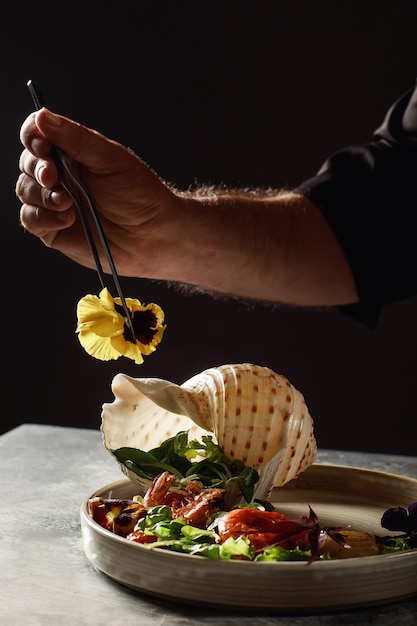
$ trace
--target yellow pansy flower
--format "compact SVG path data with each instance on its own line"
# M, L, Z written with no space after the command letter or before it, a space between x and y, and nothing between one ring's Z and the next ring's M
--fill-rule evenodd
M76 331L81 344L88 354L102 361L114 360L122 356L132 359L138 364L143 363L143 355L148 355L155 350L162 338L166 325L164 325L164 313L159 305L152 303L144 306L138 299L126 298L126 304L131 316L132 324L135 334L135 341L126 322L126 316L120 298L113 298L106 287L97 296L89 294L80 300L77 307L77 315L78 323Z

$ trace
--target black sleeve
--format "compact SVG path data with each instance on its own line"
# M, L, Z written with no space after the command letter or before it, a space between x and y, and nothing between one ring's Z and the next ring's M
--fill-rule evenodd
M375 131L371 142L346 148L336 153L327 160L316 175L299 186L296 191L306 196L319 208L337 237L350 264L357 286L360 302L355 305L339 308L345 313L361 321L371 328L375 326L383 306L387 303L417 294L417 249L415 220L417 212L417 87L406 92L389 110L381 126Z

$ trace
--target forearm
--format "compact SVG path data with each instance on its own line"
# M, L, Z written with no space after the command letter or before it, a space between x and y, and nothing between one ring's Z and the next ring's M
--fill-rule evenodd
M160 243L160 270L156 270L159 278L197 286L204 290L264 301L309 306L328 306L357 302L357 294L351 271L336 238L315 206L304 197L290 192L228 191L203 189L192 193L182 194L176 211L172 213L171 225L167 225L165 242Z

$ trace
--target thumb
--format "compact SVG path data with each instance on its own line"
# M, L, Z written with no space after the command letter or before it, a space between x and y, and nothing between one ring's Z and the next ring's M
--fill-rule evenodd
M96 131L63 116L54 113L44 108L37 112L35 119L35 123L42 135L55 146L65 152L74 160L92 169L99 168L109 161L111 155L117 144Z

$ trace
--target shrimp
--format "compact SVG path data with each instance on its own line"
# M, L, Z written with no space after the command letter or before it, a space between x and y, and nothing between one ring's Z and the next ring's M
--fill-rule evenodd
M196 495L192 501L186 505L173 510L173 517L184 521L188 524L200 528L205 528L208 518L224 508L224 502L225 490L220 488L209 488Z
M194 497L202 491L202 486L195 481L190 481L185 487L174 487L173 484L177 478L177 476L166 471L154 478L150 487L145 494L143 500L145 507L151 507L161 505L167 505L174 509L188 504L193 501Z
M172 484L175 480L176 476L166 471L155 478L151 486L146 493L143 500L145 507L150 507L164 504L170 506L173 518L182 519L188 524L203 528L208 518L214 513L224 508L224 500L225 490L218 488L204 489L199 482L191 481L183 488L173 488Z
M305 524L295 521L287 519L284 514L273 511L262 511L258 509L244 508L231 510L227 513L219 520L218 527L218 533L222 542L226 541L229 537L237 538L245 536L257 550L262 549L270 545L276 545L289 539L293 540L305 536L306 532L306 528Z
M145 507L153 507L162 504L166 504L165 500L168 493L173 482L176 478L175 474L170 474L167 470L156 477L153 481L150 487L145 494L143 500Z

